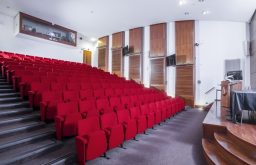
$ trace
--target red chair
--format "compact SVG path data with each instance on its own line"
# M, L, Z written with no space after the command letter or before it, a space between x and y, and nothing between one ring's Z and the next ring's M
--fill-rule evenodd
M128 109L133 106L132 102L131 101L130 96L123 96L119 99L121 99L121 102L123 106L127 109Z
M130 115L132 120L133 118L136 121L137 125L137 133L145 133L145 131L147 128L147 123L146 116L142 116L140 113L140 109L137 105L137 107L133 107L129 109Z
M105 97L105 93L104 89L94 89L93 93L94 91L94 97L96 98L100 98Z
M101 123L101 128L105 131L108 143L108 148L109 150L114 148L122 144L124 140L124 132L123 127L120 123L119 125L118 122L116 114L114 112L110 112L112 113L103 114L100 119Z
M147 104L142 105L140 107L141 111L141 115L144 115L146 117L147 123L147 128L153 128L155 123L155 120L154 113L150 112L149 107L149 105Z
M162 115L161 117L162 113L160 108L159 110L154 102L153 102L149 104L149 113L153 113L154 115L155 120L155 124L160 124L162 120Z
M86 118L94 116L99 116L99 112L96 107L96 103L94 99L87 99L89 100L84 100L79 102L79 112L82 114L83 118Z
M81 120L78 123L78 135L76 138L76 148L77 158L80 165L84 165L86 161L94 159L100 156L106 152L107 150L107 140L105 134L105 133L102 129L101 131L99 119L98 117L89 117L89 118Z
M67 83L66 89L68 90L79 91L80 89L80 83Z
M96 102L96 106L101 115L105 113L112 112L113 112L113 109L111 107L107 98L99 98L101 99L97 99Z
M51 85L50 89L53 91L61 91L65 90L65 88L66 84L62 82L63 83L59 82L55 83L56 82L52 83L51 83L50 87Z
M49 120L53 120L55 118L57 109L57 104L63 102L62 97L62 93L60 92L47 91L42 93L42 102L40 104L40 112L41 120L44 121Z
M46 83L32 82L34 83L31 83L30 87L30 91L28 92L29 98L30 107L38 108L40 107L40 103L42 100L42 92L44 91L48 91L50 89L50 85Z
M123 106L119 97L110 97L109 100L110 105L114 111L118 111L119 110L124 109L124 106Z
M128 110L119 110L121 111L117 111L117 115L119 124L122 124L124 129L124 136L125 140L131 140L129 139L135 138L135 137L137 133L137 125L135 120L133 119L131 119L130 115Z
M77 125L78 121L82 119L82 117L80 113L78 111L78 103L76 102L70 102L66 103L59 103L57 106L57 115L55 119L56 132L56 136L58 140L61 140L64 135L64 137L68 136L72 136L77 135Z
M166 114L167 110L166 109L164 100L163 100L156 102L156 104L157 110L158 108L161 112L161 120L163 121L167 119L167 112Z
M111 97L116 96L115 91L115 90L111 88L107 88L106 90L105 88L105 94L107 97Z
M80 96L80 100L84 100L93 98L94 97L93 94L93 90L89 89L85 89L87 90L81 90L79 94Z
M77 91L64 91L63 94L63 101L66 102L75 101L79 101L80 97L79 99L79 92Z

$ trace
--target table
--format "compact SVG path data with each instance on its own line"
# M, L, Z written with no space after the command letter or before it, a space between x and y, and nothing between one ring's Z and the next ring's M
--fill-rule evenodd
M235 122L236 122L236 116L238 113L242 113L243 110L254 111L255 113L256 109L256 91L246 90L241 91L237 91L233 90L235 91L231 91L231 113L232 121Z

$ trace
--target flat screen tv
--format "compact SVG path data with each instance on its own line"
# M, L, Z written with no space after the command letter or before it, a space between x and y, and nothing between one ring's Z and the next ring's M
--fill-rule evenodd
M129 53L129 49L128 45L124 47L123 46L122 52L123 50L123 55L125 56L129 54L130 52Z
M174 53L173 55L169 56L166 57L166 65L169 66L175 66L176 64L176 58Z

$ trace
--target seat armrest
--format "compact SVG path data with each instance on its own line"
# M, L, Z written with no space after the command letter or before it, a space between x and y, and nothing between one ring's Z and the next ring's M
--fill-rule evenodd
M76 141L79 143L84 145L88 143L88 140L85 138L81 136L76 136Z

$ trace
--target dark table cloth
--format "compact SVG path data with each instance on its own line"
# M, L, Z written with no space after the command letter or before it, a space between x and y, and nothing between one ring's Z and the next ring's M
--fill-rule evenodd
M232 121L235 122L236 122L236 115L243 110L254 111L256 111L256 91L250 91L246 90L248 91L232 91L231 94L231 113Z

